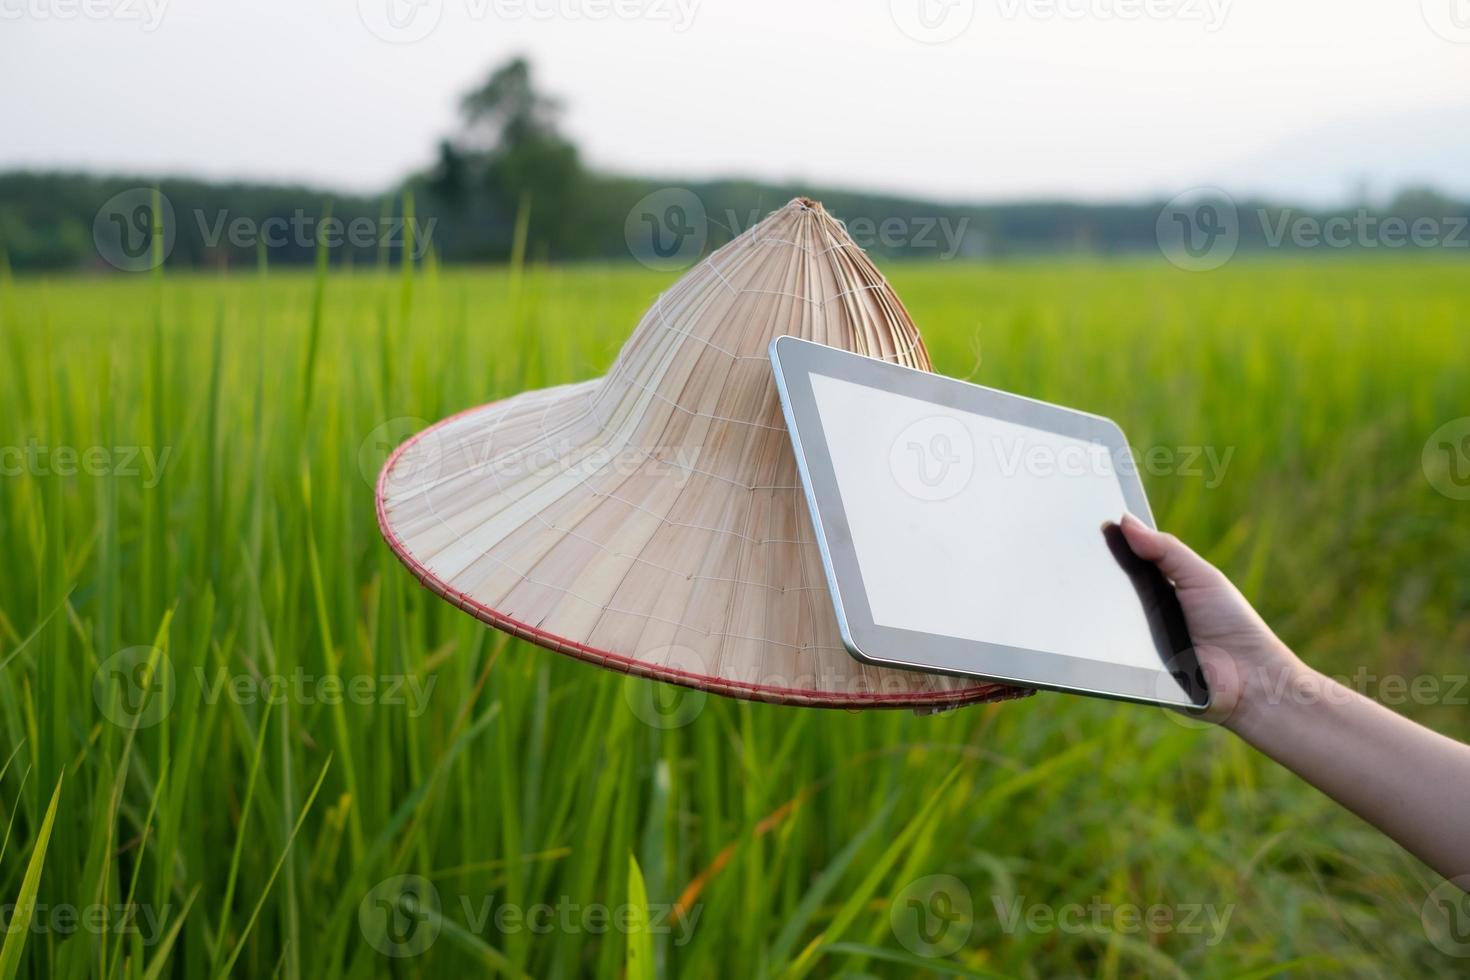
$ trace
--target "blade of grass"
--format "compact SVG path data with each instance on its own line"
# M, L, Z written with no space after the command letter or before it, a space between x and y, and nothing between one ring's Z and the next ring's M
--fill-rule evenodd
M316 371L316 364L320 343L329 256L326 242L328 235L319 235L316 246L313 292L308 329L307 346L303 371L299 418L305 420L310 414ZM331 217L331 203L327 202L324 208L323 222Z
M191 909L203 886L197 884L188 896L182 909L159 944L142 976L142 980L158 980L168 963L170 953Z
M162 789L167 781L168 772L165 768L160 774L154 791L150 798L149 809L139 835L138 853L135 857L127 899L123 907L127 909L133 909L138 884L142 878L141 870L159 800L162 795ZM112 976L121 957L124 934L119 932L112 957L104 974L108 977Z
M241 858L247 837L245 831L252 807L270 719L271 705L268 700L261 714L259 727L245 793L241 807L239 824L223 895L220 902L219 927L209 972L213 975L217 973L220 956L224 948Z
M18 970L36 907L36 899L65 775L58 780L33 846L33 851L11 913L3 944L0 948L0 980L13 980Z
M0 861L7 851L15 820L21 809L22 796L21 791L27 782L32 767L28 765L21 778L21 785L16 794L16 805L12 807L10 815L7 821L5 836L0 842ZM18 746L12 754L12 758L19 752L22 746Z
M934 974L978 978L982 980L1013 980L1013 975L982 970L963 966L944 959L922 957L890 949L854 943L836 943L821 948L818 953L822 955L845 954L884 961L908 968L913 976L926 976Z
M272 887L284 863L324 781L331 764L330 755L323 765L320 773L313 787L301 809L300 814L287 839L284 847L273 869L230 957L214 975L217 980L221 980L230 974L259 916Z
M362 803L357 772L353 762L352 742L342 698L333 698L331 706L332 725L337 744L337 750L343 757L344 780L350 799L350 808L348 812L349 841L353 862L359 860L363 852L364 842L361 813ZM323 659L328 671L340 680L338 659L332 636L320 559L316 545L314 529L307 528L306 538L311 585ZM304 474L302 480L302 491L305 510L309 517L312 509L310 484Z
M74 589L69 589L23 640L0 663L0 674L4 671L43 631L57 613L66 607Z
M628 866L628 899L629 913L626 957L624 974L625 980L655 980L652 934L649 927L648 902L644 880L635 856L630 852Z
M897 796L890 796L858 833L851 838L816 879L786 921L768 955L772 963L784 963L816 911L840 881L853 861L872 837L883 827L893 810L897 800Z
M878 860L871 865L865 878L850 895L829 924L811 945L798 957L785 974L790 980L800 980L814 967L818 950L827 943L822 942L827 935L841 937L877 891L884 877L907 849L912 841L928 826L937 809L936 804L942 798L967 763L962 761L954 766L929 796L916 817L894 839Z

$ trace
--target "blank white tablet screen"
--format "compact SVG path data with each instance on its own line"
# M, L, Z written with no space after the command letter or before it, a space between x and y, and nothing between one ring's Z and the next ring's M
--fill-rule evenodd
M814 373L812 388L874 624L1156 670L1161 664L1137 590L1108 547L1101 529L1105 521L1117 520L1127 507L1109 455L1101 445L958 410Z

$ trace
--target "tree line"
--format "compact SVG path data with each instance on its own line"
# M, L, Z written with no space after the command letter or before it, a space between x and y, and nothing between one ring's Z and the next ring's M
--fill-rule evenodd
M322 248L333 265L389 265L430 255L443 262L501 262L519 253L535 261L638 260L655 267L677 267L722 244L794 196L814 197L845 222L859 245L882 258L979 258L1045 253L1158 253L1162 238L1180 235L1189 254L1229 234L1232 250L1434 249L1470 256L1470 205L1425 189L1408 189L1386 204L1321 210L1253 200L1184 205L1160 200L1113 204L1044 201L1010 204L966 205L803 185L731 180L682 183L593 172L560 127L561 104L537 89L531 64L519 57L497 67L460 101L461 128L439 141L433 165L378 196L340 194L302 186L27 171L0 173L0 257L16 270L138 268L159 255L171 266L209 268L310 263Z

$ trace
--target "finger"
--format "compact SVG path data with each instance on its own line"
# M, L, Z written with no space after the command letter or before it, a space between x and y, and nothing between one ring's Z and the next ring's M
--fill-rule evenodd
M1217 574L1217 570L1176 537L1171 534L1157 531L1149 527L1132 514L1125 514L1120 523L1124 536L1135 555L1155 563L1166 576L1180 586L1211 579Z

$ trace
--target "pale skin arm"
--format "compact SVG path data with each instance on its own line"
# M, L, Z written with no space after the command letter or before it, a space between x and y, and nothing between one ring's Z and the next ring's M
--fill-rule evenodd
M1470 872L1470 747L1422 727L1306 666L1271 630L1225 575L1172 535L1155 531L1128 514L1120 524L1133 553L1154 563L1174 582L1213 700L1204 718L1221 724L1386 834L1443 876L1465 888Z

